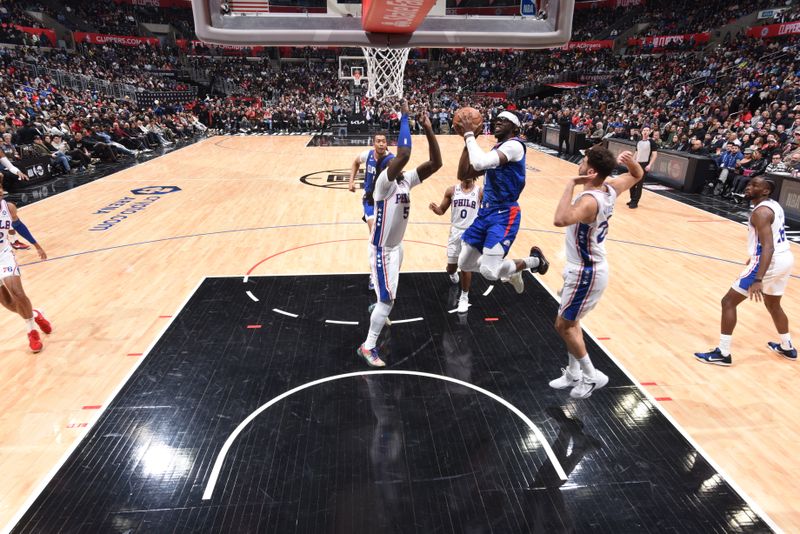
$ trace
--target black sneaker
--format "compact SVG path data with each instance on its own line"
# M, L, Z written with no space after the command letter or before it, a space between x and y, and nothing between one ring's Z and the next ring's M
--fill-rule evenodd
M731 355L723 356L719 348L716 348L711 351L704 353L694 353L694 355L700 362L711 364L725 366L730 366L732 363Z
M546 274L549 269L549 261L545 257L542 251L539 247L535 246L530 249L530 256L534 257L539 259L539 266L535 269L529 270L533 273Z
M774 342L768 342L767 344L770 349L779 354L785 358L791 361L797 361L797 351L794 347L790 349L786 350L781 347L780 343Z

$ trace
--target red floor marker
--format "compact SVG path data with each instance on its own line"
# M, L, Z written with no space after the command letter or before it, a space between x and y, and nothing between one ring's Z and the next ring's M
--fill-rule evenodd
M488 322L492 322L499 321L499 318L493 317L488 317L484 319L486 320L484 321Z
M66 428L84 428L88 426L88 423L70 423L66 425Z
M144 354L142 353L128 353L127 356L141 356Z
M669 397L656 397L655 400L658 401L671 401L673 400Z
M172 318L172 316L170 315L160 315L159 318L162 319L168 318Z
M598 341L604 341L612 339L609 337L600 337L596 339L600 340Z
M658 384L655 382L641 382L641 385L644 386L655 386Z
M103 406L99 405L86 405L81 408L84 410L90 410L99 409Z
M262 328L262 325L248 325L247 328L250 329L258 329Z

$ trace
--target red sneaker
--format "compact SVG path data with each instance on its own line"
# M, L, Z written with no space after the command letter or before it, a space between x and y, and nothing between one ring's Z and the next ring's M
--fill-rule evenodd
M16 250L27 250L31 248L30 246L18 240L11 243L12 248Z
M39 352L43 349L43 345L40 339L38 331L32 330L28 333L29 345L30 349L35 353Z
M52 327L49 321L45 318L43 314L40 310L34 309L34 319L36 323L43 333L48 334L52 333Z

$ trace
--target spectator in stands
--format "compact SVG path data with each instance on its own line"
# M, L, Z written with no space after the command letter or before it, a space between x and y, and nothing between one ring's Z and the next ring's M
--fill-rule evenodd
M690 146L687 153L697 156L708 156L708 151L704 146L702 141L698 139L693 139L690 144Z

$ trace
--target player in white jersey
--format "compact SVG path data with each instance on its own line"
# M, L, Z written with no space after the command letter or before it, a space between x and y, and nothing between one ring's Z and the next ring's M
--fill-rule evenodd
M447 258L447 265L446 270L453 284L457 284L459 280L458 270L458 258L461 251L462 236L464 232L472 223L477 215L482 198L482 188L475 183L476 177L468 174L462 175L459 168L459 184L446 188L443 200L438 204L430 202L429 209L441 217L450 207L451 211L451 225L446 254ZM462 271L460 276L471 279L471 271Z
M568 366L562 370L562 376L550 382L550 386L557 389L571 388L570 396L574 398L588 398L597 389L604 387L608 382L608 376L594 368L585 346L580 319L596 306L608 283L609 272L604 244L617 197L628 190L643 178L643 171L630 152L623 152L616 161L611 151L598 146L585 151L579 169L579 176L570 179L559 202L554 219L555 227L566 227L566 243L567 263L563 272L564 281L559 311L555 324L556 329L566 344L568 353ZM618 163L626 166L629 173L607 179ZM574 188L578 185L584 185L584 190L574 197Z
M356 352L372 367L382 367L386 364L380 357L377 347L377 340L390 314L396 295L403 255L402 242L410 213L410 190L437 171L442 165L442 161L439 146L426 113L421 114L419 121L423 128L429 145L429 160L412 171L403 172L403 167L409 162L411 151L411 139L408 121L408 104L402 103L397 155L377 178L374 189L375 211L375 222L371 238L373 264L372 271L378 301L371 310L369 335Z
M355 192L355 178L362 163L366 165L364 181L364 193L362 198L363 214L362 218L367 224L369 233L372 233L374 222L374 202L373 195L375 179L377 176L394 156L387 148L387 138L385 133L380 132L373 135L373 149L363 151L352 163L348 188L350 192ZM374 282L370 276L369 289L373 289ZM369 256L369 264L372 265L372 258Z
M42 260L47 258L45 251L35 240L23 222L18 218L16 206L4 200L0 200L0 303L11 312L19 314L26 323L30 349L35 353L41 352L43 346L36 325L47 335L52 331L50 324L40 311L34 309L22 286L20 269L10 242L8 233L12 228L28 241L33 244ZM0 197L2 197L2 182L0 178Z
M763 300L780 336L780 342L768 342L767 347L791 361L797 360L797 351L792 345L787 316L781 306L781 298L785 291L794 263L794 259L785 234L783 207L770 198L775 183L758 176L749 182L745 189L745 198L755 205L748 223L748 245L749 257L744 270L722 299L722 309L720 343L715 349L704 353L695 353L695 357L701 362L725 366L733 364L730 350L732 334L737 322L737 306L748 298L756 301Z

